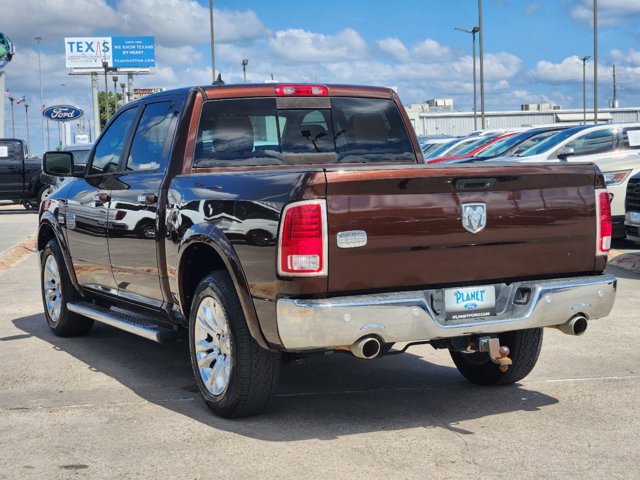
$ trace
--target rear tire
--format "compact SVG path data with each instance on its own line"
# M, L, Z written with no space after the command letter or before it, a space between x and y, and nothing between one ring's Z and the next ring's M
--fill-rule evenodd
M30 211L35 211L39 209L42 200L45 193L49 187L47 186L43 186L38 191L35 198L30 198L22 200L22 204L24 208Z
M275 392L279 371L279 356L260 347L251 336L234 286L227 272L214 272L202 280L196 289L190 315L189 332L190 356L194 375L200 391L207 406L213 410L216 415L227 418L241 417L257 414L263 411Z
M72 337L87 334L92 328L94 321L67 310L67 303L76 299L78 296L70 280L64 261L60 247L55 239L51 239L41 253L41 290L45 317L50 328L59 337Z
M509 347L512 364L506 372L501 372L498 365L492 362L486 352L467 353L450 350L450 354L460 373L468 380L473 383L486 386L511 384L523 379L532 371L536 364L541 350L543 335L542 328L529 329L507 332L499 334L500 345Z

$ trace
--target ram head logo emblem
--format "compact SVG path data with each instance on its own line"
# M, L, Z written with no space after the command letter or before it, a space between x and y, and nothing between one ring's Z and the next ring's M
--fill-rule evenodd
M461 205L462 209L462 224L465 229L474 235L484 229L486 225L486 205L483 203L468 203Z

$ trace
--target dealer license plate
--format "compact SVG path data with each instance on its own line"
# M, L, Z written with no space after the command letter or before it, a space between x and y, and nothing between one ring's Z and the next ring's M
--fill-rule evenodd
M445 304L446 320L459 320L479 318L495 315L495 286L480 286L478 287L473 287L450 289L445 290Z

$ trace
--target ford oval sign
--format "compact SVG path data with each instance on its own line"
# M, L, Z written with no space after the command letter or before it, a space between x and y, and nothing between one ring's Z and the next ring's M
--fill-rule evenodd
M76 107L69 105L57 105L46 108L42 113L44 117L50 120L59 121L70 121L79 118L83 115L83 111Z

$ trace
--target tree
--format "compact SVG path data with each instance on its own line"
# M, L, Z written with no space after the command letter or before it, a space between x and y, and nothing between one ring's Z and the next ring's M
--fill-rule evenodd
M114 115L116 111L122 107L121 103L123 98L121 93L114 94L113 92L109 92L105 98L105 93L102 91L98 91L98 98L100 117L100 130L102 130L107 123L106 104L108 102L109 119Z

